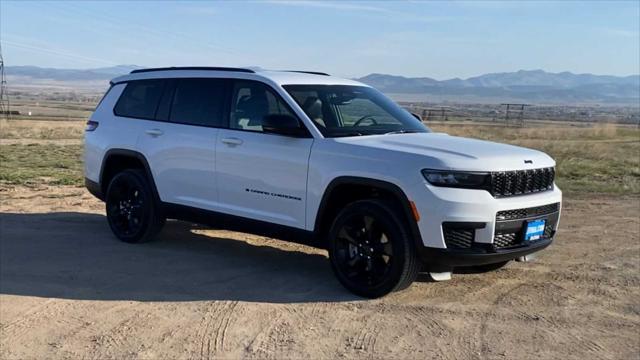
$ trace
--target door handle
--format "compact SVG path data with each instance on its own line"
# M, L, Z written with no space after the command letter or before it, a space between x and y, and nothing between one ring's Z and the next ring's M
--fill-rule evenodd
M164 133L162 130L158 129L148 129L150 130L146 130L145 133L153 137L157 137L163 135Z
M232 146L241 145L243 142L243 140L233 137L229 138L225 138L221 139L222 143Z

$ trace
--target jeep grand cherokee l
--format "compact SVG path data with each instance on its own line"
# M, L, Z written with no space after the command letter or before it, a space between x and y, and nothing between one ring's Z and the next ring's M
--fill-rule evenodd
M307 243L327 249L335 277L348 289L361 296L378 297L411 285L420 270L429 271L435 279L445 279L456 266L477 266L496 269L511 260L523 258L550 245L558 225L562 193L554 184L554 160L541 152L520 147L433 133L418 119L373 88L364 84L319 73L287 71L255 71L250 69L189 67L136 70L115 79L88 122L85 135L85 173L87 190L106 202L107 221L116 237L133 244L153 239L168 218L185 220Z

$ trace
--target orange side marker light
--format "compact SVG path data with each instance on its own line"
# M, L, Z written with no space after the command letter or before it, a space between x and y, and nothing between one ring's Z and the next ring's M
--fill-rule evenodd
M419 222L420 218L420 215L414 202L412 201L410 201L410 204L413 215L416 222Z

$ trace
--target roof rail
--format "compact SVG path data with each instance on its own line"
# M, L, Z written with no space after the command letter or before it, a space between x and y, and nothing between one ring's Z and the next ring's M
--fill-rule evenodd
M327 76L331 76L327 73L314 71L310 71L292 70L284 70L284 72L285 72L304 73L309 74Z
M244 68L220 67L165 67L161 68L149 68L132 70L129 74L139 73L174 70L198 70L219 71L239 72L248 73L255 73L253 70Z

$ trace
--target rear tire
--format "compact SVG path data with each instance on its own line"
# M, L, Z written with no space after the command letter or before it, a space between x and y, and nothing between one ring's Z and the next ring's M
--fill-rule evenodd
M347 205L336 217L329 232L329 256L333 271L341 284L356 295L369 298L377 298L385 295L393 291L401 290L410 286L417 277L422 265L417 257L414 241L406 230L408 226L398 215L392 204L378 200L360 200Z
M116 237L122 241L129 243L139 243L152 240L162 227L165 219L160 214L159 208L149 182L144 173L140 170L131 169L120 172L114 176L108 186L105 199L107 219L111 229Z

